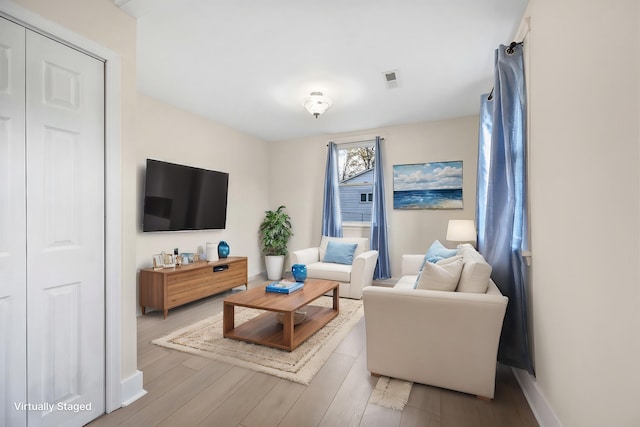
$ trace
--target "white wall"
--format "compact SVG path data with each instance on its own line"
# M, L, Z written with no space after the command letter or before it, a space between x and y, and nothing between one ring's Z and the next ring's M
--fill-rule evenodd
M637 0L587 1L575 0L531 0L530 5L531 27L528 47L530 54L530 155L530 179L532 246L533 254L531 300L537 385L564 427L610 426L627 427L640 425L638 398L640 347L640 220L639 131L640 53L639 8Z
M151 255L165 251L171 253L176 246L182 252L203 252L206 242L218 242L223 239L230 245L231 255L248 257L248 272L250 277L263 271L257 236L257 231L268 203L268 147L267 143L206 119L175 108L147 96L139 95L137 120L138 130L136 162L137 166L136 195L137 216L136 265L138 269L152 266ZM227 220L226 230L217 230L178 232L161 232L145 233L141 231L145 162L147 158L161 160L229 173Z
M320 241L324 178L326 162L327 142L360 135L380 135L386 137L383 146L385 184L389 232L389 247L392 275L399 278L401 257L405 253L424 253L433 241L438 239L443 243L453 247L455 243L445 241L448 219L475 219L478 122L477 116L456 119L389 127L365 131L279 142L269 144L270 166L270 204L272 208L284 204L292 218L294 235L289 243L289 250L295 250L317 245ZM464 210L393 210L393 192L392 165L456 160L463 160L463 190Z

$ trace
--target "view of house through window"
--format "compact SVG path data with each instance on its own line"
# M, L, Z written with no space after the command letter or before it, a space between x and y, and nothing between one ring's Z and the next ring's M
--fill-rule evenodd
M373 191L373 175L375 164L375 147L373 141L354 144L346 144L342 147L338 146L340 193L341 216L343 222L371 222Z

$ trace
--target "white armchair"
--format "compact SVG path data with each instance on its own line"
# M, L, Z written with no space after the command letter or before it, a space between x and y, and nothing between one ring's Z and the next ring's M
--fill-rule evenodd
M362 299L362 289L372 284L373 276L379 252L369 249L369 241L365 238L339 238L323 236L319 247L309 248L291 252L290 259L292 264L305 264L307 268L307 277L336 281L340 283L339 293L340 297ZM351 265L327 262L323 262L328 244L331 240L357 244L353 257L353 261Z

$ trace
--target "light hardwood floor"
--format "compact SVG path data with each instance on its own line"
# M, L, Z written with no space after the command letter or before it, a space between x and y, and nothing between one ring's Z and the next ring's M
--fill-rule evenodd
M365 326L363 318L340 345L308 386L182 352L155 346L150 341L180 327L222 311L222 301L225 296L244 289L243 287L171 310L165 321L160 310L138 317L138 368L144 373L144 387L148 393L130 405L95 420L89 426L240 426L244 427L283 426L354 426L497 427L538 426L534 417L510 369L499 365L494 401L486 401L465 394L414 383L408 404L402 412L367 403L377 380L366 370ZM249 287L262 283L253 281Z

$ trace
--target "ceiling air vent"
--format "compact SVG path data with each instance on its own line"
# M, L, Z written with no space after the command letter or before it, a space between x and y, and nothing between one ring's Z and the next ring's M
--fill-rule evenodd
M398 72L395 70L391 70L393 71L388 71L383 73L383 74L387 87L391 89L391 88L395 88L399 86L398 79Z

